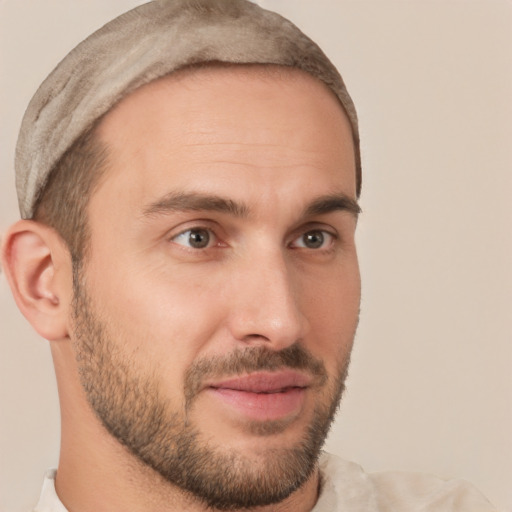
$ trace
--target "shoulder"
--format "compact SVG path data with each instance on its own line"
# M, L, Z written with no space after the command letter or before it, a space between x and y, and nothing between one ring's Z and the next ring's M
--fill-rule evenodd
M55 490L55 480L56 470L52 469L46 472L40 496L38 503L32 512L67 512L67 510L60 501Z
M444 480L435 476L417 473L393 472L382 472L370 475L382 510L392 510L396 512L417 510L427 512L495 512L496 510L482 494L472 484L460 479Z
M320 469L323 480L322 492L314 512L322 512L342 510L352 512L495 512L496 510L483 495L467 482L458 479L444 480L438 477L419 473L392 472L367 473L358 465L341 459L332 455L324 453L320 461Z

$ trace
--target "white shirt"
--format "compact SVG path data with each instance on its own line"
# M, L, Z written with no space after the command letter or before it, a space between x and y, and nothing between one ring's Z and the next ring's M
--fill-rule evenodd
M461 480L444 480L434 476L416 473L395 472L365 473L361 467L351 462L345 461L327 453L323 453L320 460L320 469L322 476L322 491L316 504L311 512L496 512L495 508L470 484ZM54 483L56 470L51 470L46 473L39 502L33 512L68 512L57 496Z

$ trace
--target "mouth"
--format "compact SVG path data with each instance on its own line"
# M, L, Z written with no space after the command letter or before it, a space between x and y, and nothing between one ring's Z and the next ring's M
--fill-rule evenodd
M294 371L287 370L275 372L258 372L217 382L208 383L205 390L223 405L236 414L254 421L273 421L292 417L299 414L303 407L307 390L312 384L312 379L304 374Z

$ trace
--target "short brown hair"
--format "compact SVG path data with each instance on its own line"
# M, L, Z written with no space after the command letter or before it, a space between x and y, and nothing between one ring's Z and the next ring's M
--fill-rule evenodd
M50 173L48 181L38 197L35 206L33 219L48 225L56 230L64 240L69 249L73 262L81 262L87 250L89 239L89 232L87 218L87 208L91 196L106 168L106 149L104 145L99 139L96 129L98 122L79 137L57 162Z

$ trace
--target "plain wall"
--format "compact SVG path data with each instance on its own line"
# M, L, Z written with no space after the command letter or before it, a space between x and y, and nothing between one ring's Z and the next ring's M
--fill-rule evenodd
M363 281L362 313L346 396L327 445L328 449L373 471L392 469L420 471L470 480L503 511L512 511L512 228L512 141L512 2L504 0L353 0L260 0L260 4L284 13L320 44L342 72L360 114L364 180L358 240ZM58 462L59 414L53 370L47 342L37 337L16 309L4 277L0 275L0 511L8 512L28 511L37 500L44 470ZM74 45L112 17L142 2L134 0L0 0L0 234L18 218L13 172L14 147L23 111L39 83Z

